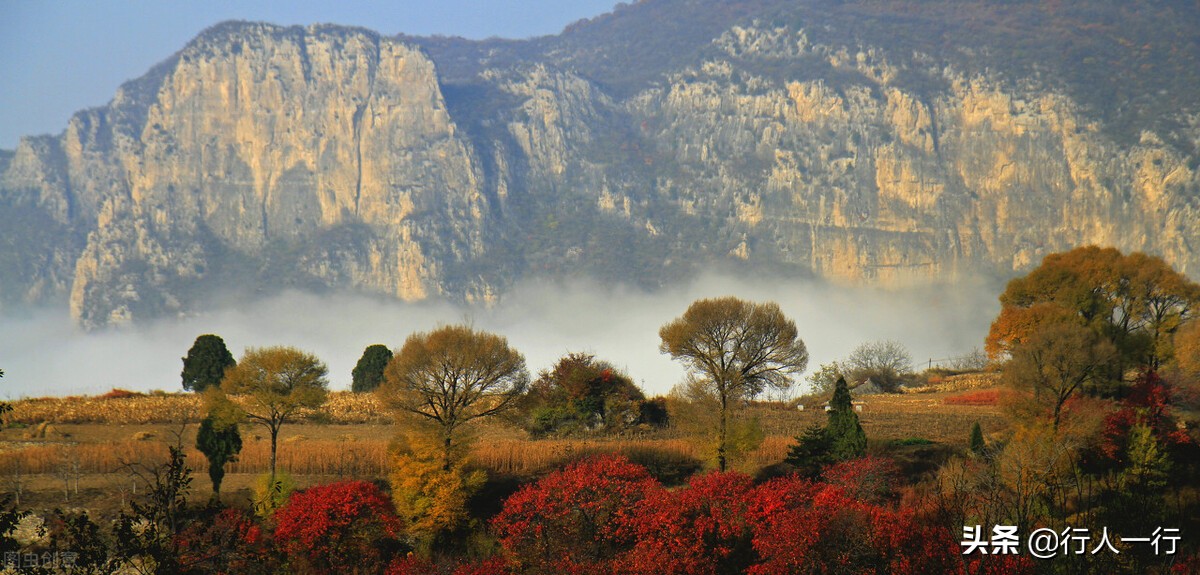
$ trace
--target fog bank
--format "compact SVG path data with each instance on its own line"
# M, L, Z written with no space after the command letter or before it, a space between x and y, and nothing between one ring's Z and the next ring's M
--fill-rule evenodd
M990 321L998 312L998 286L981 284L890 290L836 287L814 282L707 276L680 287L649 293L625 287L598 287L588 282L529 282L518 285L493 308L462 307L443 302L403 303L356 295L321 296L296 292L183 320L161 320L99 333L82 333L75 328L64 310L42 310L0 319L0 397L10 398L104 393L114 387L144 391L179 391L181 360L198 335L211 332L222 336L236 358L248 347L292 345L315 354L329 365L331 390L349 389L351 370L367 345L380 343L396 349L412 333L462 321L506 337L525 356L531 375L549 367L567 351L586 351L623 369L651 395L667 393L684 375L683 368L658 351L658 327L682 314L694 299L730 295L753 301L775 301L796 324L810 352L809 369L796 380L803 392L804 378L820 364L844 357L861 342L892 338L906 346L921 369L929 360L959 356L981 346Z

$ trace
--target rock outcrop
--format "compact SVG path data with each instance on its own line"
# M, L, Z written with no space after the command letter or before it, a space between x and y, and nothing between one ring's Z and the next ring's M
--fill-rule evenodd
M721 261L740 269L885 285L949 281L980 273L1002 276L1028 269L1048 253L1091 242L1156 253L1187 274L1200 274L1200 179L1196 152L1178 141L1200 142L1200 110L1178 110L1177 130L1167 135L1148 126L1135 142L1120 142L1099 117L1054 83L858 42L817 42L800 24L772 25L748 19L707 40L699 58L631 89L612 90L547 40L521 45L543 50L528 59L489 64L499 51L388 38L361 29L230 23L212 28L145 76L122 87L109 106L77 113L62 135L25 138L16 151L0 153L0 266L0 304L65 301L81 325L91 328L161 315L196 313L216 294L246 296L292 287L315 290L351 289L411 300L437 297L490 302L521 276L575 274L654 287ZM439 57L456 70L453 80L439 72ZM467 74L459 61L464 49L473 58Z

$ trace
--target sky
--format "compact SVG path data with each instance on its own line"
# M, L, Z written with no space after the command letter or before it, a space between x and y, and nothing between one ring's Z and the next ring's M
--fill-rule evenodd
M362 26L384 34L443 35L480 39L491 37L524 38L556 33L572 22L610 12L616 0L404 0L389 2L369 2L360 0L251 2L227 0L191 2L64 0L0 0L0 149L14 149L22 135L60 134L74 112L108 103L121 83L140 76L155 64L171 56L204 29L222 21L233 19L304 25L326 23Z

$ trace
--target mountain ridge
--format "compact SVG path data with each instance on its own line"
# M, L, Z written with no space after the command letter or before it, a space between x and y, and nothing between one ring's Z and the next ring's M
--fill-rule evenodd
M0 306L66 300L85 329L202 310L211 293L234 286L246 297L295 287L314 291L349 289L411 300L440 297L472 302L492 302L524 276L580 276L653 288L677 281L717 262L751 274L821 277L835 282L889 285L950 281L979 274L1002 277L1028 269L1047 253L1091 242L1156 253L1192 276L1200 267L1194 240L1200 236L1200 103L1160 112L1186 99L1177 86L1200 85L1194 72L1154 81L1146 98L1113 91L1113 111L1073 95L1083 90L1062 61L1027 67L1050 41L1033 37L1005 70L993 70L1002 39L1079 23L1086 11L1075 5L936 1L915 3L647 0L568 27L562 34L522 41L384 36L362 28L227 22L212 27L141 77L123 84L109 105L78 112L61 135L26 138L0 161L0 266L18 271L0 278ZM1137 32L1164 18L1183 22L1158 26L1166 43L1200 11L1182 2L1087 3L1096 20L1137 16L1126 28ZM1157 42L1137 44L1108 63L1138 65L1086 83L1093 88L1185 67L1200 51L1194 38L1164 62ZM1077 44L1108 43L1113 30L1103 29ZM972 49L955 39L972 32L982 41ZM658 30L644 45L624 40ZM943 54L915 48L948 44Z

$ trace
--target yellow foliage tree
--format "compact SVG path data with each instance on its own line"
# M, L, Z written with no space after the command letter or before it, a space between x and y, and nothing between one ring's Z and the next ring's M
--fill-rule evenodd
M416 548L427 552L432 547L471 527L467 504L469 500L486 482L486 473L480 470L468 470L464 453L454 453L451 458L455 463L448 469L444 469L444 454L438 433L433 430L418 430L400 436L393 446L393 466L389 479L392 489L392 497L400 517L405 521L408 535L412 538Z

